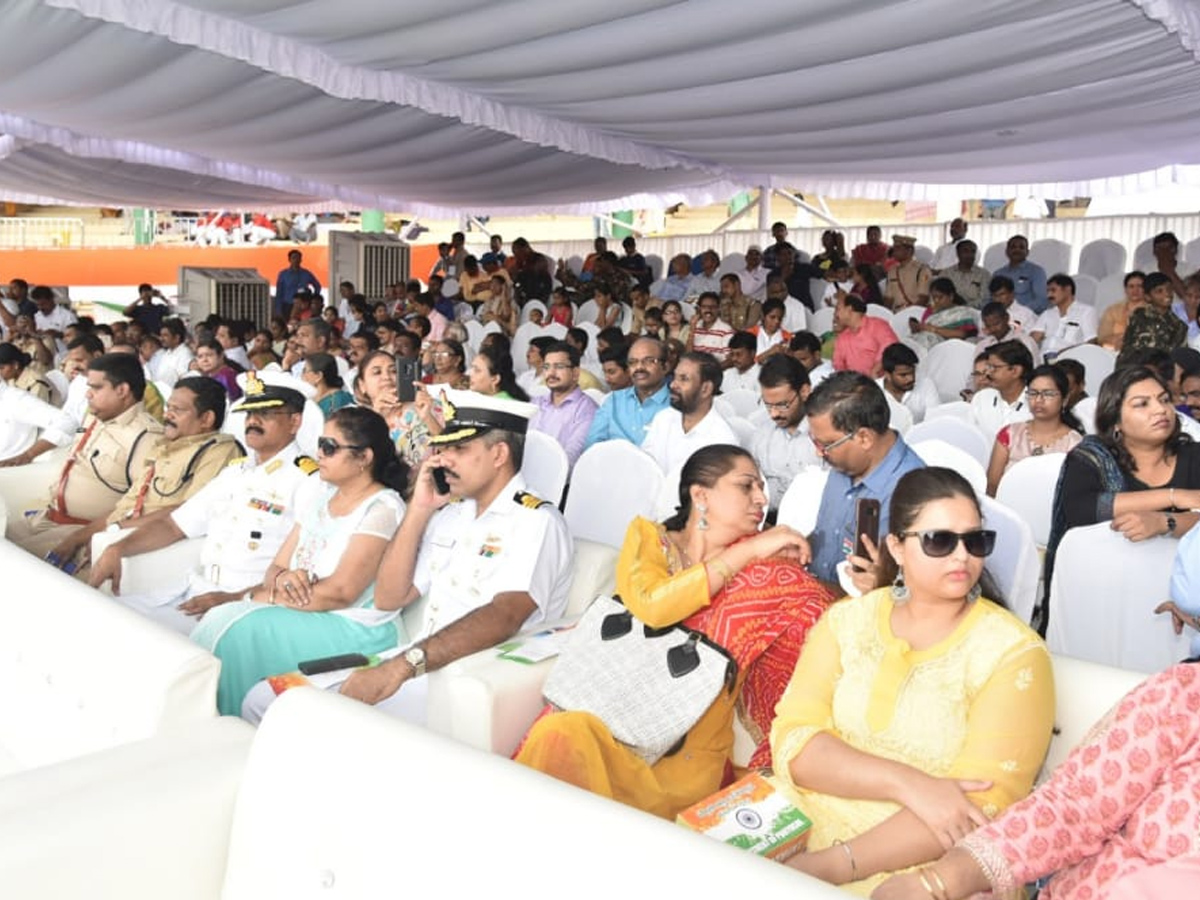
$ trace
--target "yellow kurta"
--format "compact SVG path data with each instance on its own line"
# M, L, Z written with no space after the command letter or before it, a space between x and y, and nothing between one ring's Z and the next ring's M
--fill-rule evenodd
M892 802L846 799L807 790L791 781L790 764L814 735L825 730L860 751L907 764L934 776L992 781L991 790L969 796L990 817L1029 793L1049 744L1054 717L1054 690L1050 657L1042 640L1016 617L985 599L975 602L950 635L932 647L917 652L891 632L890 618L893 607L890 589L884 587L857 600L835 603L809 634L794 675L777 708L771 739L776 780L814 823L808 848L816 851L866 832L901 809ZM885 872L844 887L865 896L887 876Z
M558 712L542 717L531 729L517 756L517 761L588 790L663 817L673 818L678 812L719 789L733 745L733 721L737 691L723 692L687 735L681 750L651 765L616 740L598 718L583 712ZM703 564L683 569L677 554L664 554L658 524L638 517L629 527L618 562L617 589L624 604L637 618L655 628L678 623L710 603L707 573Z

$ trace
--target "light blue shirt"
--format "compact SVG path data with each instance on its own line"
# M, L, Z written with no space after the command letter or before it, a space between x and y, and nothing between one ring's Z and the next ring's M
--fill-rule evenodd
M1190 341L1196 338L1200 333L1200 324L1195 320L1190 320L1187 315L1186 307L1183 300L1177 299L1172 302L1172 310L1175 315L1187 324L1188 328L1188 340Z
M1170 588L1171 598L1181 610L1192 615L1200 615L1200 527L1194 527L1180 539L1171 577ZM1200 656L1200 632L1192 635L1190 649L1192 656Z
M836 566L852 553L856 541L855 528L858 499L879 499L881 507L879 536L888 532L890 500L897 482L905 473L926 465L899 435L895 434L895 443L878 465L856 484L844 473L832 468L823 492L817 519L817 528L809 538L813 556L809 569L814 576L828 582L838 584Z
M658 299L665 302L670 300L683 301L688 297L691 280L690 275L682 278L671 274L659 288L657 294Z
M1039 314L1048 308L1047 285L1047 276L1045 270L1039 265L1027 260L1018 266L1006 266L994 271L993 277L1003 276L1013 281L1015 301Z
M670 406L669 384L665 381L661 388L643 402L638 397L635 386L611 392L596 412L587 435L585 447L607 440L625 439L640 447L649 423L660 411Z

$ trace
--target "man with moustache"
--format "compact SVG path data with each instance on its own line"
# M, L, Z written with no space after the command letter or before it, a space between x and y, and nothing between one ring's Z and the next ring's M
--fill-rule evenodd
M144 408L145 377L138 358L124 354L103 354L89 361L86 372L86 400L91 414L63 465L48 487L49 500L42 509L28 511L25 515L10 517L6 538L34 555L54 561L54 551L72 534L98 517L106 517L143 471L155 438L163 431L160 425Z
M424 674L507 640L524 628L562 617L570 583L573 546L565 521L555 505L528 492L521 471L531 403L455 391L445 408L446 422L442 433L431 438L432 453L418 472L404 519L384 555L375 585L376 608L397 609L424 597L427 603L423 628L410 644L382 654L386 660L377 666L353 670L339 688L343 695L378 706L383 711L423 726L427 719L427 679ZM257 722L276 694L267 681L252 688L243 704L242 717ZM441 469L448 492L437 491L433 471Z
M585 448L607 440L623 439L640 446L645 437L646 429L657 414L668 407L670 402L667 372L667 356L663 342L653 338L639 338L628 349L627 364L631 387L612 391L593 417L585 443Z
M236 457L241 456L241 449L233 437L219 432L225 416L226 396L224 386L205 376L190 376L177 383L165 406L163 435L156 440L148 453L144 467L110 513L97 517L62 540L53 552L52 563L84 580L89 576L88 558L92 535L108 528L134 528L157 521L197 493Z
M821 461L811 440L805 413L811 386L808 372L798 360L788 355L777 353L763 363L758 374L762 403L775 427L756 429L751 447L751 452L769 486L769 508L772 513L777 511L780 500L796 476L808 466L820 465Z
M272 560L291 530L298 510L304 506L304 492L313 490L318 463L302 453L294 440L300 426L306 398L299 390L280 384L265 384L251 372L243 396L230 412L246 415L245 439L250 455L233 459L211 482L168 515L137 528L105 550L94 563L88 583L98 588L111 578L113 594L134 609L182 633L190 631L197 617L216 605L240 599L250 589L259 585ZM145 595L120 597L121 560L162 548L184 539L204 537L199 567Z
M739 444L736 433L713 407L713 398L718 394L723 375L720 363L709 353L690 351L682 355L676 367L670 389L670 407L658 413L647 429L641 448L650 454L668 476L677 475L686 461L699 448L714 444Z

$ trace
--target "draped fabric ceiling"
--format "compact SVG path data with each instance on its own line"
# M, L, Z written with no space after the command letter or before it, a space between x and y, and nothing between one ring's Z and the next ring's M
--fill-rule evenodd
M1186 0L618 0L3 0L0 21L6 40L0 71L0 197L21 202L240 208L333 204L432 213L453 209L487 212L594 211L724 200L739 190L767 183L821 194L895 199L1098 195L1200 180L1200 11Z

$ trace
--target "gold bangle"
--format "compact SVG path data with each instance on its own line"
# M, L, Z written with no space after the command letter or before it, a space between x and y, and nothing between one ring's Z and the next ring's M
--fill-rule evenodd
M716 557L706 562L725 582L730 581L734 575L732 568L724 561L718 557Z
M836 839L833 843L834 846L840 846L845 853L850 864L851 872L850 882L855 882L859 880L858 875L856 861L852 850L849 843Z
M937 871L935 867L931 865L925 868L929 876L933 880L941 895L940 900L949 900L949 893L945 883Z

